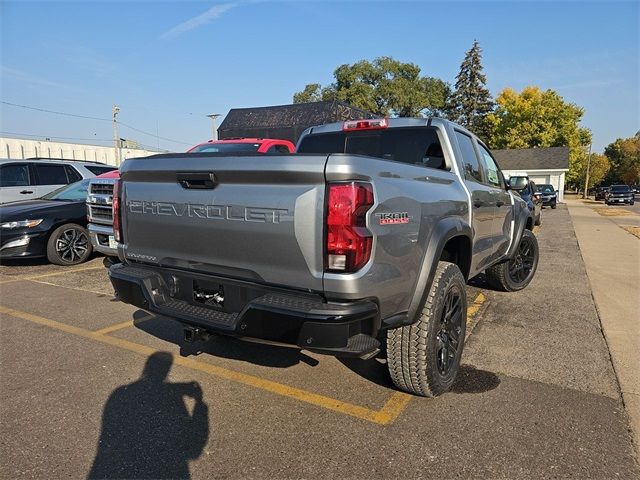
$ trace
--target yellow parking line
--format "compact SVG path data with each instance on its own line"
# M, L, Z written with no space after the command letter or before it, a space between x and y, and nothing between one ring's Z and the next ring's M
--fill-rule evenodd
M477 313L482 305L486 299L483 293L479 293L474 302L474 303L469 306L467 310L467 323L469 323Z
M175 357L174 362L179 365L243 384L284 396L340 413L352 416L381 425L386 425L395 420L409 400L399 397L406 395L396 392L380 411L374 410L335 399L247 374L242 373L183 357ZM96 341L147 356L157 352L156 349L70 325L36 315L0 306L0 313L18 318L71 334Z
M102 269L106 268L103 266L92 266L88 267L73 269L67 269L49 273L36 275L31 275L21 276L0 280L0 284L12 283L13 282L32 280L65 274L79 272L95 270Z
M401 392L396 392L392 394L390 398L376 415L377 423L384 424L392 424L405 409L410 401L413 397L407 393Z
M129 320L127 321L111 325L98 330L92 332L93 334L100 335L105 335L125 328L134 326L134 320ZM148 315L139 319L135 320L135 323L141 323L147 321L151 319L156 318L155 315Z
M283 396L291 398L336 412L348 415L380 425L387 425L393 423L406 408L413 397L403 392L394 392L380 410L375 410L345 402L329 397L254 376L184 357L175 357L174 362L178 365ZM146 356L156 353L156 349L105 334L133 325L133 321L122 322L96 331L92 331L60 322L36 315L5 307L0 305L0 313L8 315L71 334L103 343ZM468 309L467 322L477 313L485 299L484 295L480 293ZM144 321L154 317L150 315L141 320Z
M92 332L95 334L98 335L104 335L121 329L129 327L134 325L133 320L130 320L123 322L112 325Z

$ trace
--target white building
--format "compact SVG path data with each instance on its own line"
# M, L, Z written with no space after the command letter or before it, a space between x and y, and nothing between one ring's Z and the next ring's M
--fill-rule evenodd
M115 147L50 141L46 140L29 140L16 138L0 137L0 158L15 159L22 159L36 157L40 157L87 161L95 161L111 165L116 165L116 151ZM128 158L148 156L158 153L158 151L122 147L120 151L121 162Z
M559 192L558 201L562 203L565 184L565 176L569 169L569 147L550 147L546 148L509 149L497 150L491 150L506 178L527 175L535 184L551 184Z

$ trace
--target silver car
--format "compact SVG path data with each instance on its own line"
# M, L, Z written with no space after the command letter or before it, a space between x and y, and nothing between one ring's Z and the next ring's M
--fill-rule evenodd
M32 158L28 159L0 159L0 204L16 201L39 198L63 186L83 179L90 178L115 169L116 167L100 163L58 159Z

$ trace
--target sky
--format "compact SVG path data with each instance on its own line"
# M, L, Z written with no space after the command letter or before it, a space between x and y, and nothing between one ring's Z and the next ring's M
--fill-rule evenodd
M464 55L476 38L482 47L487 85L494 96L507 86L518 90L531 84L555 90L566 99L585 109L582 125L593 132L593 150L599 152L615 139L631 136L640 129L639 43L640 1L505 1L280 1L258 0L204 1L0 1L0 87L2 101L41 110L0 104L0 135L109 144L112 138L111 111L114 104L119 105L120 136L150 147L178 151L211 138L211 120L205 116L214 112L224 115L232 108L287 104L308 83L330 84L336 66L386 55L418 65L424 74L453 83ZM90 118L64 116L40 110L63 112Z

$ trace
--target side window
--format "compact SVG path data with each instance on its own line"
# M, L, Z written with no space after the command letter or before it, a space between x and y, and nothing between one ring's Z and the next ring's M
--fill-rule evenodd
M112 171L117 169L117 167L113 166L103 166L83 165L96 176L104 173Z
M38 185L64 185L69 184L65 170L64 165L55 165L36 164L35 168L38 180Z
M25 186L29 186L29 174L28 165L24 164L4 165L0 167L0 187Z
M503 188L502 175L500 170L495 161L487 149L480 144L478 144L480 151L481 155L481 159L485 170L488 183L492 186Z
M68 180L69 183L73 183L82 179L82 176L72 167L68 165L65 165L65 169L67 174Z
M463 158L465 178L472 181L483 182L480 166L476 154L471 137L461 132L456 131L455 133Z

